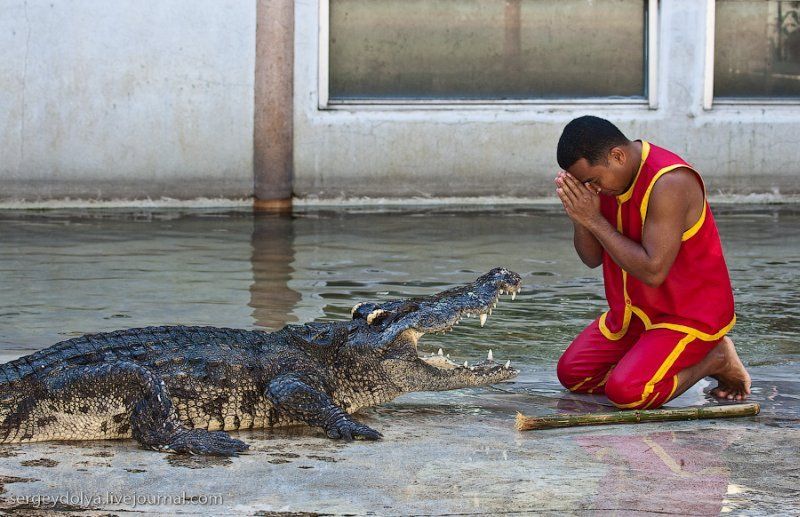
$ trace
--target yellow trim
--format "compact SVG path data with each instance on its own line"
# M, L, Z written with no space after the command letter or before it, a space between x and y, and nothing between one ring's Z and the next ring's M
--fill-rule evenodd
M569 391L574 391L581 387L581 386L587 382L592 379L592 377L588 377L582 381L574 386L570 388L569 389L568 387Z
M664 401L664 403L670 400L673 396L676 390L677 386L677 375L673 375L673 386L669 394ZM651 400L641 409L647 409L651 408L658 398L659 398L657 393L652 396Z
M628 330L631 318L631 313L630 309L631 301L627 293L627 272L620 267L622 274L624 299L626 304L623 316L623 321L621 329L615 333L610 331L606 324L607 311L601 315L599 322L599 328L602 334L609 340L616 341L624 337ZM617 198L618 203L617 214L617 230L624 236L622 216L622 203L631 197L629 195L625 200L621 200L621 196ZM649 152L649 144L643 140L642 159L639 170L640 171ZM633 184L628 192L633 192ZM639 174L637 171L637 179Z
M617 231L622 234L624 235L623 227L622 214L622 203L618 200L618 204L616 217L616 221Z
M615 365L611 366L600 383L596 386L590 389L588 392L591 393L596 389L597 389L605 385L611 375L611 374L615 367Z
M614 404L621 409L632 408L641 405L654 390L654 385L660 382L690 342L696 340L695 336L688 334L679 341L653 376L645 385L643 391L641 399L635 402L626 404Z
M626 308L623 318L622 328L616 333L610 331L606 324L606 317L609 311L602 314L598 323L599 328L604 337L612 341L617 341L623 337L624 337L628 329L631 317L631 312Z
M720 339L728 333L736 323L736 317L735 313L730 323L714 334L709 334L688 326L684 325L668 323L659 323L653 324L652 322L643 310L635 306L631 306L631 310L638 318L642 320L646 330L657 329L665 329L672 330L690 335L702 341L715 341Z
M672 376L672 388L669 392L669 394L664 402L665 403L666 403L671 400L672 400L672 396L675 395L675 390L678 389L678 376L677 374Z
M642 222L642 230L644 226L648 208L650 195L655 183L661 176L678 168L686 168L694 172L700 180L703 191L703 205L700 217L696 223L682 234L682 242L688 240L696 234L700 229L705 221L707 208L707 202L705 196L705 186L697 171L693 168L685 164L674 164L661 169L655 174L648 187L644 195L640 209L640 215Z
M645 404L645 406L641 409L645 410L650 408L658 397L656 393L655 395L651 397L650 401Z
M649 154L650 148L650 144L646 141L642 140L642 144L641 159L639 167L635 176L630 186L627 191L617 197L618 203L623 203L627 201L632 197L635 186L638 179L641 171L646 160Z
M697 222L693 225L690 229L683 233L681 240L686 241L692 237L699 231L702 226L704 222L706 217L707 205L705 198L704 201L701 215Z
M702 341L715 341L721 339L735 326L736 318L735 314L730 322L720 330L714 334L709 334L689 326L670 323L653 323L643 310L638 307L626 304L623 319L622 328L615 333L610 331L606 324L606 318L609 311L604 312L600 317L598 324L600 330L604 337L612 341L617 341L626 335L631 319L631 314L636 315L642 322L646 330L659 329L666 329L675 331L690 335Z
M677 388L678 382L678 378L677 374L673 376L673 387L668 396L665 402L671 400Z
M608 311L602 314L599 320L598 325L601 332L606 338L612 341L616 341L622 338L627 332L631 318L631 312L629 309L630 303L630 299L627 293L627 272L620 267L622 274L624 299L626 303L625 310L623 316L623 321L621 329L615 333L610 331L606 324L606 320ZM624 234L622 226L622 204L618 199L617 220L617 229L620 233ZM644 148L644 141L643 146L643 156L645 155ZM649 145L646 150L649 152ZM643 159L642 164L645 163Z
M653 188L658 179L665 174L679 168L688 168L692 170L688 165L682 164L674 164L669 166L668 166L661 169L654 175L645 192L640 208L640 214L642 222L642 226L643 228L649 203L649 199Z

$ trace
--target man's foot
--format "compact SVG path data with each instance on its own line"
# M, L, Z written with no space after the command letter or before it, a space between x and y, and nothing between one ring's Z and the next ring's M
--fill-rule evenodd
M726 336L722 340L710 353L715 354L719 365L712 377L718 380L718 386L710 391L711 394L717 398L731 400L745 400L750 393L751 379L744 367L736 351L732 340Z

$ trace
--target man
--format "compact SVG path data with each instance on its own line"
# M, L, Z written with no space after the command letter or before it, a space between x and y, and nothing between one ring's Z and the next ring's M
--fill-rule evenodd
M661 406L708 375L719 381L712 394L722 399L743 400L750 394L750 378L726 334L735 324L733 294L717 228L707 202L703 183L698 173L677 155L642 140L630 141L612 123L598 117L583 116L568 123L558 143L557 158L562 171L555 179L558 195L574 227L574 246L581 260L592 269L602 264L609 310L592 323L574 340L558 362L558 377L564 386L574 392L603 393L620 409L651 409Z

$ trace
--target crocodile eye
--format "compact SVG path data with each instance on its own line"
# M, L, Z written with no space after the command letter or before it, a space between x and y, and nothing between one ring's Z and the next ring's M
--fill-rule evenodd
M378 323L387 317L388 313L382 309L376 309L369 314L366 319L367 323L370 325L374 323Z
M358 309L366 302L360 302L353 306L351 310L351 318L354 319L357 317L357 313Z

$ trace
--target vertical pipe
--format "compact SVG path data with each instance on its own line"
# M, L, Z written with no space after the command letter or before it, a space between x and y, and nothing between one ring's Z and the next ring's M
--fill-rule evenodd
M254 122L254 210L259 211L282 211L291 209L293 166L293 84L294 2L290 0L257 0L257 5Z
M705 59L703 102L703 110L711 110L713 105L714 79L715 26L715 14L716 4L715 0L706 0L706 36Z
M659 47L659 4L658 0L649 0L647 8L646 19L646 33L647 37L646 48L647 84L647 92L649 109L658 109L658 85Z

